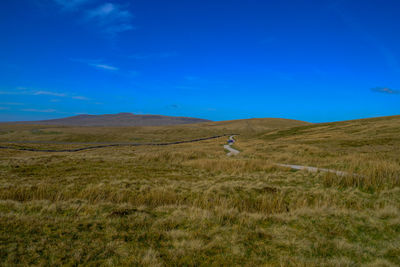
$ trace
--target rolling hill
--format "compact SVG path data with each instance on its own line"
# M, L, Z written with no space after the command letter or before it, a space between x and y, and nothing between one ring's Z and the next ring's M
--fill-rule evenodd
M393 116L340 122L310 124L291 120L267 118L166 126L140 127L93 127L10 124L0 124L0 150L0 230L0 239L5 240L0 246L0 265L90 265L145 266L242 266L400 266L400 158L400 116ZM63 150L87 147L79 142L114 142L151 143L193 139L231 132L238 133L234 147L241 152L235 156L227 156L223 146L227 142L226 137L168 146L110 146L73 152L46 153L15 149L27 148ZM351 175L337 175L333 173L300 171L279 166L275 163L296 164L342 171ZM25 140L33 143L12 143L13 140Z
M207 121L188 124L172 125L144 126L118 126L127 124L127 120L112 121L111 118L117 119L122 117L116 115L99 115L94 118L80 117L76 120L76 117L47 121L4 123L0 124L0 142L26 141L35 142L82 142L86 143L121 142L168 142L207 137L217 135L233 133L250 135L294 127L310 125L310 123L300 121L285 119L268 118L258 119L247 119L227 121L219 121L215 122ZM78 120L85 127L79 126L75 126ZM104 126L92 126L96 121L98 125ZM149 119L148 124L156 120Z
M183 117L177 117L157 115L137 115L130 113L120 113L116 114L92 115L85 114L69 117L57 119L36 121L8 122L14 124L24 124L47 125L74 126L161 126L170 125L189 124L205 122L210 122L210 120L201 119L197 118Z

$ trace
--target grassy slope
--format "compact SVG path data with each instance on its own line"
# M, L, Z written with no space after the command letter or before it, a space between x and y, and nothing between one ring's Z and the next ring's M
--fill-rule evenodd
M340 122L319 124L297 127L289 129L277 130L260 134L255 137L251 137L244 150L248 155L266 158L274 162L295 164L331 168L355 173L366 176L376 176L380 173L384 173L384 177L379 177L382 179L394 177L398 177L400 161L398 151L400 151L400 116L387 117Z
M257 132L303 125L307 125L308 123L300 121L281 119L251 119L249 120L226 121L195 124L172 126L146 127L70 127L60 126L28 125L18 125L0 124L0 142L15 141L44 141L67 142L133 142L137 143L144 142L161 142L190 139L210 136L234 132L237 133L246 133Z
M385 118L274 129L262 120L224 122L216 126L189 126L163 129L127 129L129 138L135 138L135 131L165 138L172 133L189 139L195 135L223 131L238 131L242 133L235 145L243 152L237 157L226 157L222 147L224 139L165 147L110 148L74 153L47 154L6 150L0 151L0 261L4 264L101 264L162 266L167 265L239 265L346 266L364 264L380 266L400 265L400 215L399 160L396 154L400 147L399 133L400 117ZM271 164L276 161L326 167L362 172L368 183L322 174L315 174L278 168ZM12 134L21 138L21 131L31 131L28 126L25 130L14 128ZM99 129L87 140L97 140L104 129ZM73 137L79 129L67 129L69 137Z

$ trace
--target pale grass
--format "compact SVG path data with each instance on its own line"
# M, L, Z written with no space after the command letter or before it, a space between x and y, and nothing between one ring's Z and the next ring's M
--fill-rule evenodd
M400 143L398 136L399 118L384 118L380 120L359 121L284 128L268 127L267 121L227 122L219 124L143 129L118 129L44 128L40 130L54 133L38 135L33 140L41 140L46 136L54 140L117 140L119 130L122 140L168 139L184 137L188 139L208 133L225 132L224 128L241 132L235 145L241 152L238 156L227 158L222 146L227 138L163 147L113 147L75 153L59 153L51 154L4 150L0 151L0 236L1 266L26 265L206 266L398 266L400 262L400 188L398 178L400 172L398 154ZM291 170L274 166L274 163L297 164L348 171L347 176ZM4 134L9 137L28 138L32 133L32 126L16 126Z

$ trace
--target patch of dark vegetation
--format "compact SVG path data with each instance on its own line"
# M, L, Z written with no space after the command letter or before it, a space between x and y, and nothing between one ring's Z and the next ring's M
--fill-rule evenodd
M4 135L9 134L15 132L11 130L0 130L0 135Z
M317 126L313 125L308 125L306 126L301 126L288 129L284 130L278 131L274 133L267 134L262 137L262 139L267 140L273 140L286 137L304 133L308 130Z
M278 188L266 186L264 187L255 189L256 192L261 193L276 193L280 191Z
M136 209L137 208L133 208L129 209L119 209L112 211L109 215L109 217L123 217L136 213L143 213L154 216L150 212Z
M345 140L339 141L339 145L342 147L358 147L374 145L390 145L394 142L399 141L400 139L392 138L374 138L376 139L358 140Z
M33 129L29 132L31 132L31 134L38 135L55 135L62 134L61 132L55 131L44 131L40 129Z

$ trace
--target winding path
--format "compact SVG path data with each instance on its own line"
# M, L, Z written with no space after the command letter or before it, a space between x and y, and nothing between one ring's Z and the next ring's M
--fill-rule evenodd
M306 170L312 172L324 172L333 173L339 176L345 176L349 174L346 172L331 169L312 167L308 166L298 165L288 164L274 163L274 165L275 165L292 169L301 170ZM237 155L241 152L237 150L232 148L231 146L235 143L235 139L233 137L236 135L231 135L228 140L228 144L224 145L224 149L228 150L227 156Z
M345 176L349 174L346 172L330 169L313 167L300 165L285 164L275 163L275 165L283 167L285 167L298 170L306 170L312 172L323 172L334 173L339 176Z
M231 147L235 142L234 136L236 135L231 135L228 140L228 144L224 145L224 149L225 149L229 151L227 154L228 156L235 155L239 154L241 152Z
M23 151L40 152L77 152L86 150L103 148L108 147L134 146L164 146L177 144L197 142L207 140L214 139L226 136L229 136L228 144L223 145L224 149L228 150L227 156L232 156L237 155L241 152L231 147L237 141L233 138L238 134L225 134L221 135L208 137L196 139L180 141L164 143L128 143L106 144L97 144L99 145L72 149L64 149L60 150L42 149L28 148L8 146L0 146L0 149L7 149ZM312 172L325 172L334 173L339 176L344 176L349 174L346 172L336 170L299 165L275 163L277 166L289 168L299 170L306 170ZM8 142L11 143L35 143L33 142ZM61 142L59 144L77 144L75 143L65 143ZM56 142L50 142L47 144L57 144Z

